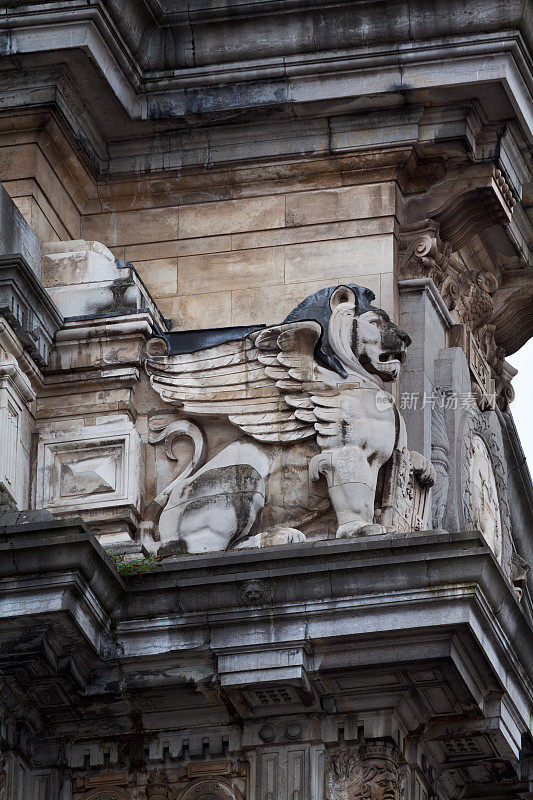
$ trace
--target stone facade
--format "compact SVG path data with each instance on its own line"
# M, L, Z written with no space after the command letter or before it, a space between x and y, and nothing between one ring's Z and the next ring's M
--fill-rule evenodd
M533 582L533 488L511 415L513 369L506 360L533 335L531 104L532 10L527 0L279 2L178 3L171 0L100 0L84 4L10 2L0 16L0 497L0 800L526 800L533 797Z

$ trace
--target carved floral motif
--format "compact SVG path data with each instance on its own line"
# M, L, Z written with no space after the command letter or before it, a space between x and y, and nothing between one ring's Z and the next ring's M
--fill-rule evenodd
M496 344L495 326L491 321L495 306L494 296L499 286L498 278L492 272L482 269L468 269L465 264L453 255L451 243L441 241L437 224L429 220L403 232L401 243L400 270L401 279L430 278L434 282L446 306L457 325L465 325L471 332L479 352L472 349L477 360L484 359L494 381L498 406L505 410L514 395L510 382L512 376L505 367L505 351ZM487 386L482 386L481 393L478 388L480 370L473 369L473 393L482 408L486 405Z
M335 751L329 755L326 774L326 800L357 800L360 796L363 773L362 762L358 750L354 748L346 748Z

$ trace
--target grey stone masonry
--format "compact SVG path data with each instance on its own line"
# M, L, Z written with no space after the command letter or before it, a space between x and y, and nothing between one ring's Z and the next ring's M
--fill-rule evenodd
M9 786L22 768L26 772L28 797L35 798L41 779L62 798L83 797L90 787L107 787L108 794L86 794L94 798L155 796L154 784L167 787L161 797L186 797L202 781L227 788L213 797L308 798L338 797L344 774L337 760L377 758L378 751L413 799L415 785L434 797L454 797L466 786L477 797L489 797L503 774L509 792L500 797L527 797L533 788L521 747L531 725L533 644L531 629L493 554L477 533L419 533L404 538L381 536L180 558L138 569L138 575L118 576L109 558L81 522L45 521L0 528L0 634L4 721L1 732ZM277 794L268 791L275 761ZM25 700L13 701L22 688Z

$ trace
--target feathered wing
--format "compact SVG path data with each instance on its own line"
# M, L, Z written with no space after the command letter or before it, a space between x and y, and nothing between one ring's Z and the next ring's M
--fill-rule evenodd
M333 396L329 402L314 396L317 390L317 366L314 356L315 346L321 334L321 326L315 321L303 321L270 327L250 334L242 340L221 344L192 353L167 356L148 356L146 368L153 387L165 402L171 403L187 414L219 416L227 416L231 422L256 440L273 443L284 443L312 438L324 423L324 405L336 405Z

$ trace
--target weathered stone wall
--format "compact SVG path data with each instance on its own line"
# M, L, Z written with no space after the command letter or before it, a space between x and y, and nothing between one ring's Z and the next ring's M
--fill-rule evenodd
M268 185L262 184L258 173L252 197L243 192L239 198L160 208L89 215L82 217L82 234L85 239L100 241L111 247L117 256L134 264L163 312L177 327L196 328L211 326L247 325L274 319L281 320L303 298L323 287L345 282L356 282L374 290L379 306L394 313L395 226L397 209L396 188L393 182L272 193Z
M22 2L3 4L0 21L0 344L0 800L501 800L533 799L532 564L533 488L508 412L513 372L504 359L532 335L533 261L531 70L532 14L527 0L337 0L229 0L225 3L124 0ZM377 297L372 310L364 286Z

